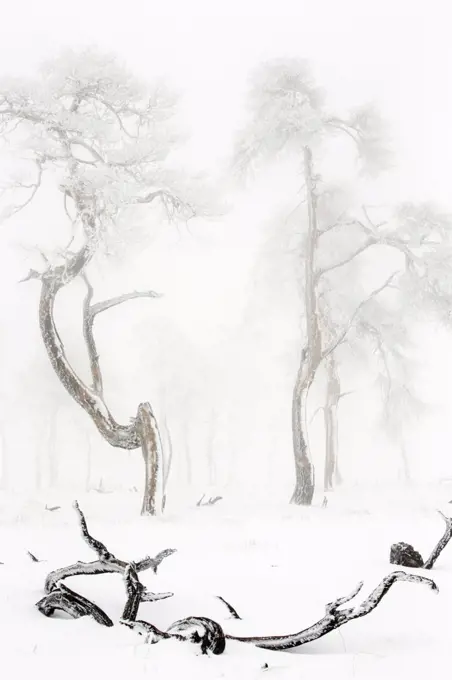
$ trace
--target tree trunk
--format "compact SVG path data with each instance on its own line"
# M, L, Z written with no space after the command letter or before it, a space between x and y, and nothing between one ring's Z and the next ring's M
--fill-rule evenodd
M309 367L306 361L302 361L293 394L292 409L292 423L293 445L295 465L295 487L290 502L299 505L311 505L313 499L315 484L315 472L309 456L307 437L306 405L309 389L312 379L309 375Z
M339 483L340 475L338 469L338 422L337 413L340 396L340 384L333 352L326 358L327 374L327 396L324 411L325 439L325 456L324 479L324 491L329 491L333 489L335 483Z
M141 293L130 293L101 302L92 305L93 289L86 278L85 269L96 251L97 241L97 229L94 216L81 200L75 199L78 211L82 219L86 240L82 248L76 253L68 257L61 266L49 266L43 274L31 270L26 280L37 277L41 282L41 292L39 308L40 330L46 350L52 366L60 381L70 395L91 418L102 437L112 446L127 450L141 448L145 462L145 491L142 508L142 514L153 514L161 512L161 448L158 427L149 404L141 404L136 415L127 426L117 423L107 406L104 399L98 352L94 341L93 328L94 320L98 314L137 297L157 297L152 291ZM83 315L84 335L89 358L93 383L91 387L85 384L76 373L66 357L65 349L57 330L54 318L55 299L58 292L78 276L84 277L88 290L84 303Z
M306 238L306 251L304 261L304 314L306 321L306 344L301 353L300 363L293 392L292 407L292 424L293 448L295 467L295 486L291 499L291 503L302 505L310 505L313 499L315 484L315 472L314 467L310 459L307 434L306 405L309 389L314 379L316 371L322 359L321 339L317 313L315 255L318 233L316 207L315 180L312 167L312 153L309 147L304 147L304 173L308 213L308 228Z
M143 500L141 514L144 515L157 515L162 513L163 509L163 472L161 463L163 459L161 443L156 423L151 407L149 403L143 403L138 407L137 426L141 443L141 448L145 466L145 479Z

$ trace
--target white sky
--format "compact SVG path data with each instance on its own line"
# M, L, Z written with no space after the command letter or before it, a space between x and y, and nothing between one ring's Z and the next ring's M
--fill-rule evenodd
M403 189L436 197L452 206L449 188L449 173L452 157L452 93L449 3L436 0L380 0L376 2L353 0L298 0L294 1L230 0L226 3L213 0L170 1L130 0L126 3L86 0L70 4L55 0L19 1L5 5L0 28L0 72L26 72L44 56L50 56L62 46L96 44L123 55L132 68L146 77L166 72L190 92L191 120L204 140L205 160L212 160L228 142L227 134L237 112L237 101L249 66L263 58L279 55L297 55L311 59L321 84L326 86L334 102L338 104L375 100L393 124L395 145L400 152L401 185Z

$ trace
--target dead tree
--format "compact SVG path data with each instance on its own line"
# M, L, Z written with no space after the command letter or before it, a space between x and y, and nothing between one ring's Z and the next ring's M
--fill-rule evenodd
M349 595L337 599L325 606L325 615L318 621L307 628L292 634L268 636L237 636L225 634L220 625L210 619L199 617L188 617L171 625L166 631L162 631L145 621L122 620L121 622L144 637L147 643L154 644L162 640L172 638L200 644L203 653L210 651L217 655L224 651L227 639L250 644L269 650L280 651L298 647L317 639L355 619L365 616L372 612L396 581L405 581L427 585L433 592L438 592L438 588L432 580L425 577L409 574L401 571L397 571L387 575L372 592L360 605L343 609L341 607L352 600L360 591L363 585L362 581Z
M151 567L155 573L163 559L175 550L162 551L154 558L147 557L138 562L125 562L117 559L104 544L89 534L85 518L76 501L74 506L78 514L83 538L99 557L95 562L77 564L50 572L45 583L46 596L35 605L46 616L52 616L56 609L63 610L74 618L90 615L100 624L108 626L114 625L107 615L95 604L67 587L62 580L70 576L115 572L123 574L127 598L120 622L144 637L147 643L153 644L166 639L174 639L198 644L203 654L210 652L217 655L223 653L228 639L250 644L270 650L284 650L300 646L319 638L353 620L371 613L396 581L405 581L424 584L434 591L438 591L436 584L428 578L399 571L388 574L362 603L354 607L340 608L356 597L363 585L362 581L348 596L338 598L325 606L325 615L318 621L307 628L293 634L268 636L235 636L226 634L220 624L206 617L191 616L174 622L166 631L162 631L149 622L137 619L140 605L144 602L151 602L171 597L173 593L151 593L139 580L139 572ZM221 598L234 618L239 618L235 609Z
M53 616L56 610L62 610L73 618L79 618L85 616L91 616L96 622L111 628L114 624L105 612L94 603L69 588L65 584L58 582L52 592L38 602L36 606L41 613L48 617Z
M430 579L420 576L408 574L402 571L396 571L386 576L372 592L360 605L340 610L341 606L349 602L359 593L363 585L363 581L347 596L341 597L326 605L324 617L309 627L299 632L287 635L260 637L242 637L226 635L226 638L252 644L259 647L272 650L285 650L300 646L319 638L353 620L367 615L372 612L396 581L404 581L425 584L435 592L439 592L436 584Z
M45 582L45 593L51 593L60 582L68 577L80 575L91 575L107 573L117 573L124 574L129 562L124 561L117 558L107 549L105 545L93 537L89 534L86 521L84 515L76 501L74 507L78 514L83 538L88 545L97 555L97 560L90 562L78 562L72 565L55 570L49 573ZM166 549L157 554L154 558L148 556L141 560L134 563L137 573L151 568L155 574L159 566L166 557L176 552L174 549ZM165 596L168 597L172 594L166 593ZM161 599L156 596L155 599Z
M390 563L406 567L417 568L421 568L429 570L433 567L439 556L452 537L452 518L449 518L440 511L438 511L441 516L444 520L446 525L444 533L434 548L428 559L424 562L421 555L412 545L402 542L392 544L390 551Z

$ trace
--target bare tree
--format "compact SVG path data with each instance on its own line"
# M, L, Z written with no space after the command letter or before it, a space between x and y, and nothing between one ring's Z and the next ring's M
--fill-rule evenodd
M180 140L172 131L171 122L175 109L175 98L162 86L151 89L138 81L112 57L91 50L80 54L69 52L58 59L45 65L36 80L0 83L0 129L4 136L17 143L28 166L26 171L28 175L34 170L35 178L15 180L10 187L21 199L8 206L2 217L9 217L28 207L42 186L44 177L56 180L62 211L71 228L71 241L54 259L46 257L43 271L31 270L25 281L32 278L40 281L39 321L42 338L53 369L69 394L90 417L104 439L112 446L128 450L141 448L145 466L145 485L142 514L154 514L161 511L162 493L161 446L157 423L150 402L141 403L128 424L118 424L107 405L93 328L96 317L131 300L157 297L153 291L132 292L99 302L93 302L94 291L86 276L98 253L104 253L112 239L125 239L133 216L135 223L149 218L149 211L160 203L167 216L189 218L195 214L194 202L187 196L187 189L168 164L167 159ZM85 383L69 363L63 343L58 333L54 316L55 301L58 293L79 277L84 277L87 289L83 310L83 331L91 372L91 384Z

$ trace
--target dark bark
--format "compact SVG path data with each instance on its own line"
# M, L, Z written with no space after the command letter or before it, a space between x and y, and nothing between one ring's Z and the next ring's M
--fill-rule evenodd
M217 596L217 598L223 602L227 608L233 619L241 620L241 618L237 612L234 607L221 596Z
M223 654L226 645L225 636L222 628L217 622L205 617L194 617L192 616L175 622L166 630L167 634L176 636L180 639L192 642L199 645L203 654L211 653L216 655Z
M205 617L187 617L172 624L166 631L162 631L152 624L144 620L132 621L122 619L121 623L140 635L145 637L145 644L155 644L161 640L172 639L176 639L183 642L190 642L199 645L201 650L202 654L212 653L218 655L224 652L226 644L226 637L222 628L218 623Z
M259 637L243 637L226 635L226 639L230 639L252 644L258 647L277 651L289 649L300 646L319 638L349 622L372 612L396 581L406 581L425 584L430 587L433 591L438 592L436 584L430 579L415 575L407 574L401 571L397 571L387 575L368 597L359 606L343 609L338 608L353 599L360 591L363 585L361 582L350 595L340 598L326 605L324 617L310 627L296 633L288 635Z
M452 518L447 517L440 511L438 511L441 516L444 520L446 525L444 533L434 548L428 559L424 562L420 554L411 545L402 542L393 544L390 550L390 563L402 566L416 568L421 568L429 570L433 567L441 553L452 538Z
M88 545L97 554L98 559L92 562L78 562L72 565L55 570L49 573L45 582L45 592L50 594L57 585L62 580L72 576L81 575L93 575L107 573L117 573L124 574L127 566L130 563L117 558L108 550L104 544L90 536L84 515L75 501L74 506L78 514L83 538ZM148 557L134 563L137 572L151 569L156 573L159 566L164 558L176 552L174 549L168 549L161 552L154 558Z
M445 521L446 525L445 531L443 535L435 546L429 558L424 562L420 554L411 545L402 542L393 544L390 551L390 563L407 567L418 568L431 569L437 560L440 554L449 542L452 536L452 518L446 517L443 513L439 512Z
M103 610L94 603L69 588L64 584L58 583L51 593L46 596L36 603L36 606L42 614L48 617L53 616L56 610L61 610L68 614L73 618L79 618L85 616L92 616L97 623L110 627L114 625L111 620Z
M129 563L124 570L124 581L126 586L127 600L123 612L122 619L129 621L135 621L138 613L139 605L143 602L151 602L172 597L173 593L169 592L156 594L148 591L143 584L139 581L137 569L137 565L133 563Z
M353 592L326 605L324 617L309 627L293 634L269 636L236 636L225 634L219 624L203 617L188 617L172 624L165 632L144 621L128 621L123 619L121 622L139 634L145 637L147 643L154 644L162 640L173 638L183 641L188 641L200 644L203 653L210 651L215 654L220 654L224 651L227 639L250 644L266 649L280 651L298 647L317 639L355 619L365 616L373 611L396 581L405 581L424 584L434 591L439 592L436 585L431 579L398 571L387 575L372 592L360 605L340 610L341 606L351 601L360 591L363 584L359 584Z
M439 513L444 520L446 525L444 533L434 548L431 554L424 564L424 569L431 569L437 560L440 554L449 542L452 536L452 518L449 518L440 511Z

